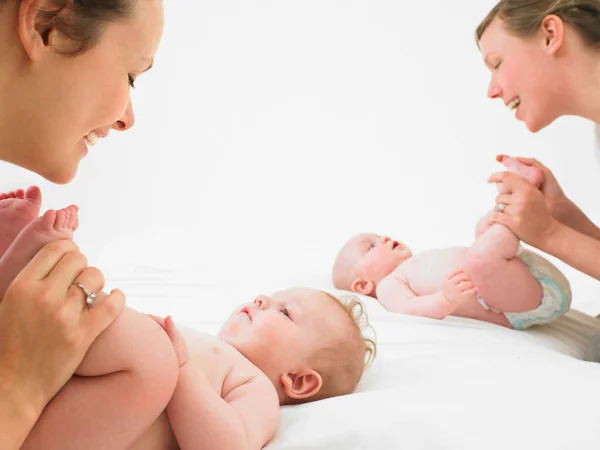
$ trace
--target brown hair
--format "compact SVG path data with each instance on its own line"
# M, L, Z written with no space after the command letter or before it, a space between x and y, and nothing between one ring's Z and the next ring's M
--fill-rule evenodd
M477 44L481 39L482 35L496 17L502 20L507 30L518 37L528 37L537 32L544 18L550 15L555 15L575 29L584 39L587 43L594 47L600 47L600 0L501 0L489 13L477 28L475 33Z
M47 30L54 28L76 45L63 54L74 56L83 53L90 49L97 44L107 24L116 22L129 18L137 0L49 0L51 6L45 10L41 11L41 16L44 21L43 26ZM6 2L8 0L0 0L0 5Z
M369 322L365 308L356 296L349 294L338 298L326 292L320 291L335 302L348 314L349 322L348 332L343 334L335 335L328 340L328 344L317 352L313 358L314 369L322 376L322 386L317 394L306 399L296 400L291 400L290 403L295 404L309 402L352 393L355 389L363 374L365 369L371 365L377 353L375 335L374 331ZM373 337L365 336L368 331Z

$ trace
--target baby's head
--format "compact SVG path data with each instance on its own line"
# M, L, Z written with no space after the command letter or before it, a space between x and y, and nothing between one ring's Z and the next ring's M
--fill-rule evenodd
M412 256L410 249L400 242L392 240L388 237L371 234L360 234L349 240L340 251L335 261L333 269L333 281L336 288L355 292L366 295L374 296L377 284L386 276L390 274L398 265Z
M234 347L268 376L276 387L281 404L297 404L352 393L357 385L364 370L376 355L375 341L363 335L363 328L369 324L362 304L355 298L344 301L322 291L304 288L295 288L279 292L271 296L259 296L251 303L243 305L229 318L220 330L220 337Z

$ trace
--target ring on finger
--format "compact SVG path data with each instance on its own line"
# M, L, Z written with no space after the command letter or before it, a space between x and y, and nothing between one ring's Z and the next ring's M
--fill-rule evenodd
M83 284L76 281L75 281L71 284L78 286L84 293L86 297L86 306L89 308L93 308L95 305L97 296L96 293L89 291Z
M507 205L504 203L498 203L495 208L497 212L503 213Z

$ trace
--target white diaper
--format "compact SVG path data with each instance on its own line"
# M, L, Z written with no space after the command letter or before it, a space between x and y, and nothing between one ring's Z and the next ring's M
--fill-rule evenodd
M569 310L571 302L572 296L570 285L565 276L551 263L540 255L520 247L517 256L527 267L540 284L542 288L543 294L541 303L539 307L530 311L518 313L503 313L514 329L522 330L532 326L551 322ZM494 310L485 303L483 299L478 298L483 307L489 310Z

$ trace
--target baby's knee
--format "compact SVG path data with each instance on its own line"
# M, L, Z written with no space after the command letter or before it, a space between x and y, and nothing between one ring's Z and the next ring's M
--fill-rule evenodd
M464 271L472 277L481 277L487 275L492 269L492 260L489 254L486 252L476 248L469 248L466 252L464 265L465 263Z
M167 334L161 326L145 315L144 320L148 329L143 340L146 347L145 351L144 360L140 367L142 377L146 380L146 385L151 391L153 396L163 397L168 402L174 391L177 381L179 372L179 368L174 348Z
M179 369L174 349L168 336L161 326L145 314L130 310L130 317L127 324L132 347L130 351L131 358L127 370L132 377L134 389L139 390L145 401L162 403L166 406L174 391L178 376Z

